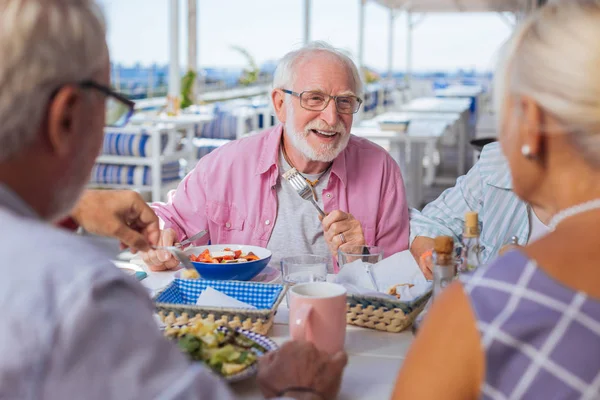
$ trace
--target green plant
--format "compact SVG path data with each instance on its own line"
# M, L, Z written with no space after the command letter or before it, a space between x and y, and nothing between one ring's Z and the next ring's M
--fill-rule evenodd
M260 70L256 62L247 50L239 46L231 46L232 49L242 54L246 59L248 63L248 67L244 69L242 75L239 79L239 83L246 86L251 84L257 81L260 73Z
M374 71L366 67L363 67L363 74L365 81L365 83L369 84L377 82L381 79L380 75L378 74Z
M196 71L188 70L188 72L184 75L182 79L181 90L181 99L182 97L181 105L181 109L184 109L194 104L193 93L194 82L195 82L197 75Z

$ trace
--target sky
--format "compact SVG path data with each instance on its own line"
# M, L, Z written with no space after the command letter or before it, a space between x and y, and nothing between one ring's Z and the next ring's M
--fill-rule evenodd
M304 0L198 0L198 63L200 67L243 67L246 63L245 58L231 48L239 45L246 49L258 63L278 59L287 52L301 45L303 36ZM510 34L511 28L497 14L425 14L413 32L413 70L419 71L469 69L492 70L498 48ZM108 41L113 61L124 65L143 64L167 64L169 57L169 0L100 0L106 14L108 26ZM358 28L359 0L312 0L311 21L311 40L326 40L333 45L348 51L355 57L358 49ZM367 3L365 18L365 65L383 71L387 70L388 58L389 11L374 3ZM394 69L400 71L406 67L406 15L401 13L396 18L394 29ZM180 65L185 66L187 55L187 0L180 0Z

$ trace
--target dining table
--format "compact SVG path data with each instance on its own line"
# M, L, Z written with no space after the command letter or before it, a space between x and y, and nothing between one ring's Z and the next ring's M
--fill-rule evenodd
M400 167L406 190L409 207L420 208L424 201L424 187L432 184L435 178L435 168L433 161L435 152L443 136L452 126L455 120L449 117L434 119L412 119L405 130L398 125L398 129L391 128L383 129L378 119L368 120L363 121L351 129L354 135L366 138L376 143L385 142L389 143L389 152ZM423 163L424 157L429 158L426 170ZM390 112L389 118L395 117Z
M411 113L432 114L438 114L443 113L456 114L460 115L458 126L458 139L457 143L458 151L457 176L464 175L467 171L466 157L469 151L468 143L469 135L469 117L471 114L470 108L471 100L463 98L422 97L414 99L400 107L399 111Z
M452 85L445 88L435 90L434 93L436 97L455 98L475 98L484 92L484 88L480 85L475 85L471 86L467 85Z
M413 335L410 328L400 333L391 333L349 325L347 325L345 340L345 350L348 355L348 363L344 371L338 400L370 399L377 400L390 398L393 390L396 377L413 339ZM277 310L273 324L267 335L271 339L279 345L291 340L288 321L289 315L288 307L284 297ZM143 268L149 275L140 283L148 289L151 295L168 285L175 277L175 271L153 272ZM255 377L243 381L230 384L232 391L241 399L264 399L258 387ZM142 269L138 264L137 268Z

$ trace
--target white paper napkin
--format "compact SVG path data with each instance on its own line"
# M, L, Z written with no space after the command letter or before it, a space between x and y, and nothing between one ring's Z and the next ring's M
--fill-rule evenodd
M251 309L256 309L256 307L236 299L223 293L208 286L201 294L196 301L196 305L212 307L242 308Z
M360 260L344 265L339 273L336 277L336 282L342 284L351 293L373 296L391 299L396 299L396 297L386 294L387 290L391 287L398 284L409 283L414 285L413 287L403 286L398 288L400 291L400 298L404 301L409 301L417 297L430 288L431 283L427 281L410 252L407 250L395 254L371 266L371 270L375 280L381 292L376 291L366 270L364 263Z

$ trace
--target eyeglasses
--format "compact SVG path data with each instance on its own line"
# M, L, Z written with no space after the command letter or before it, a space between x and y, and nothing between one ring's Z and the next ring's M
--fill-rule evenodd
M331 96L318 91L304 91L300 93L285 89L281 89L283 92L294 96L299 97L301 107L311 111L323 111L328 105L331 99L334 99L337 111L343 114L353 114L359 111L362 100L358 97L353 95Z
M122 127L127 124L127 123L134 112L135 103L124 96L114 91L108 87L97 83L91 80L86 80L77 84L83 88L89 88L97 90L106 96L106 104L105 125L112 127Z

